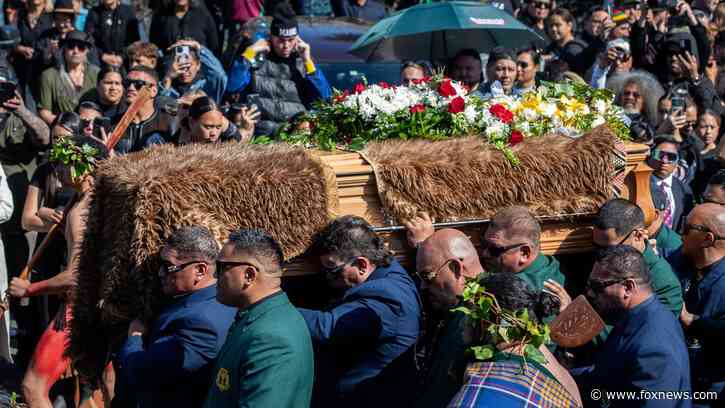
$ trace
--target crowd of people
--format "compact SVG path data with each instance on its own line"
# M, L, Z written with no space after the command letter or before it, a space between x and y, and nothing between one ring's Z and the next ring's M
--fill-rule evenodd
M501 209L480 233L480 251L460 230L435 230L427 213L406 221L409 244L416 249L416 265L406 270L391 255L367 221L351 216L339 217L317 235L313 248L335 299L330 308L316 310L293 306L282 289L282 254L279 244L264 230L238 230L220 248L209 231L200 226L181 228L168 237L160 255L159 279L168 302L153 322L134 320L98 384L85 384L84 399L98 389L116 406L395 407L558 406L709 406L718 402L725 386L725 355L719 348L725 311L725 243L725 145L720 142L725 103L725 4L709 0L621 0L581 7L586 1L558 4L553 0L506 0L488 2L532 28L541 38L518 49L458 50L450 61L401 61L400 84L407 84L441 70L478 96L523 95L542 81L575 81L611 91L626 114L633 140L650 146L651 190L657 217L647 226L643 209L621 198L608 201L595 217L592 240L597 248L593 269L570 271L555 257L541 254L539 222L521 206ZM22 397L32 407L49 407L54 396L73 394L54 386L71 368L65 352L73 299L64 295L77 285L76 268L93 181L92 172L71 176L70 168L48 158L51 144L66 139L95 146L101 158L137 152L158 144L249 142L260 136L273 137L283 125L332 96L332 89L315 58L315 49L300 36L297 15L346 16L373 22L418 2L365 0L231 1L180 0L127 4L119 0L88 4L75 0L4 0L0 44L0 229L0 288L8 288L13 314L6 311L0 331L0 360L22 372ZM574 349L541 346L546 364L526 360L519 344L499 343L494 358L476 363L467 350L471 345L464 312L450 312L460 304L466 283L477 278L506 310L527 310L534 321L548 323L571 304L574 295L584 294L608 326L586 346ZM28 280L18 276L45 235L65 218L64 239L52 242ZM110 134L132 104L137 111L114 149L104 148ZM599 391L647 391L646 398L599 401ZM264 13L273 16L266 36L258 36ZM585 287L578 287L571 275L588 276ZM674 399L657 392L688 392ZM17 307L22 298L32 298L31 307Z

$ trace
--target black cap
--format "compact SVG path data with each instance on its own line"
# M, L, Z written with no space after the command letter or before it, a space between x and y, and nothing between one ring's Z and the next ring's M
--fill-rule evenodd
M76 14L76 10L72 0L55 0L53 12L55 13Z
M272 14L273 18L270 31L273 36L284 37L293 37L298 35L298 25L295 13L291 5L287 2L283 2L276 5Z
M0 27L0 49L7 49L14 48L20 41L20 34L18 30L14 26L8 25Z
M85 43L88 47L92 47L93 43L89 35L81 31L76 30L69 32L66 36L62 41L61 45L64 45L70 42L78 42Z

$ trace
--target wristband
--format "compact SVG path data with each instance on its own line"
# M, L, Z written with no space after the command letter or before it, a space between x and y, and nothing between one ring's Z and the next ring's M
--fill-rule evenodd
M307 74L311 74L315 72L316 70L316 68L312 60L311 59L305 61L305 66L306 72Z
M38 295L42 294L42 292L46 291L48 287L48 280L42 280L44 281L36 282L31 284L26 292L25 297L37 296Z

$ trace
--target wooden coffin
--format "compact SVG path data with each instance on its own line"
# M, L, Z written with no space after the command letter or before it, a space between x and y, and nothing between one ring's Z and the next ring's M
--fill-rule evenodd
M383 215L373 168L357 153L340 153L336 154L320 154L321 160L335 170L339 204L339 215L358 215L368 220L385 239L389 247L399 261L406 266L413 266L415 253L407 244L405 227L397 225L386 225ZM559 217L541 218L542 229L541 246L542 252L549 255L555 255L587 252L593 249L591 238L591 221L593 214L566 214ZM649 149L646 145L627 143L626 171L625 186L621 196L639 205L644 211L647 225L653 220L655 215L650 193L650 176L653 170L645 164ZM300 258L286 267L286 276L297 276L313 273L319 269L316 260ZM477 246L481 231L486 224L486 220L472 220L449 226L463 230Z

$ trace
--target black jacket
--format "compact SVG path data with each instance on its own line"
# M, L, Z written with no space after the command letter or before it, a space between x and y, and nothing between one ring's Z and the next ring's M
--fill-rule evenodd
M85 32L94 38L95 45L101 53L110 53L124 55L125 47L139 39L139 29L138 22L131 6L120 4L113 10L108 10L103 4L93 8L88 14L85 26Z
M151 25L149 38L151 42L157 45L161 50L165 50L179 39L187 37L192 38L218 55L219 48L218 33L214 21L209 13L203 8L192 7L181 19L177 18L173 11L158 13L154 14Z

